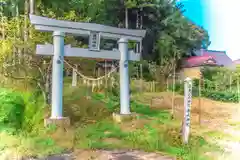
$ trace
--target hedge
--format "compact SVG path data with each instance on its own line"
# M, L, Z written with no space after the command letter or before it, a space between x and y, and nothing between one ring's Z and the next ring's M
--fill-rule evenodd
M238 94L236 93L224 91L213 91L203 90L202 92L202 96L218 101L228 102L232 102L237 103L238 101Z
M236 92L224 91L219 91L204 89L205 90L201 90L201 96L204 97L214 100L218 101L227 102L232 102L237 103L239 101L238 94ZM184 85L182 84L176 84L173 90L173 87L170 88L171 91L175 90L175 92L177 92L182 95L184 95ZM193 97L198 97L199 95L199 91L198 84L197 86L195 82L195 84L192 89L192 93Z
M24 117L24 111L25 107L24 100L21 95L21 94L10 90L4 89L0 89L0 125L3 126L12 127L17 129L20 128Z

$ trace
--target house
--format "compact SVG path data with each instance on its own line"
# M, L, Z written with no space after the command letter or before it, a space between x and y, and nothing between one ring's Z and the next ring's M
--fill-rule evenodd
M118 61L114 60L97 60L97 62L95 70L95 76L100 77L98 76L105 75L107 73L108 73L118 66Z
M193 57L187 58L182 61L182 63L181 70L179 71L180 77L182 80L186 78L187 77L189 77L193 79L199 79L201 76L201 68L205 66L209 66L213 67L220 66L231 68L233 68L233 61L227 55L225 51L217 51L201 49L201 50L195 52Z
M219 66L216 61L212 56L192 56L194 57L187 58L182 61L182 64L181 69L179 73L180 79L184 80L187 77L189 77L193 79L199 79L201 76L201 68L204 66Z
M233 61L234 66L239 66L240 64L240 59Z
M230 67L232 67L233 62L231 58L229 57L228 56L225 51L208 50L202 49L199 51L195 52L196 56L210 56L214 58L219 66Z

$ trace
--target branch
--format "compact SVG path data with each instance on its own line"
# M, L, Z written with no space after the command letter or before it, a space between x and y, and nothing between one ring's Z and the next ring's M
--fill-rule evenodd
M15 76L4 73L4 75L3 73L4 77L8 78L12 78L17 80L21 80L25 79L26 81L26 79L37 80L35 78L31 77L15 77Z

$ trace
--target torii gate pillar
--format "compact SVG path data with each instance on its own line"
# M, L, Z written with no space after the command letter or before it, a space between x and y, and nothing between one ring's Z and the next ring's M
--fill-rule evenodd
M120 114L125 115L130 114L130 108L129 103L130 99L129 96L129 78L128 61L128 40L124 38L122 38L118 41L120 54L120 59L119 63L120 67Z
M54 46L53 53L53 58L52 81L52 94L51 113L51 117L47 119L45 119L44 125L47 126L50 124L56 124L57 126L66 127L70 126L70 121L69 117L63 117L63 73L64 53L64 39L65 33L58 31L54 31L53 34L53 42Z
M63 71L64 53L64 38L65 34L63 32L55 31L54 30L53 35L54 50L53 61L52 80L52 105L51 118L54 119L61 119L63 114L62 113L62 108L63 98L62 100L63 94Z

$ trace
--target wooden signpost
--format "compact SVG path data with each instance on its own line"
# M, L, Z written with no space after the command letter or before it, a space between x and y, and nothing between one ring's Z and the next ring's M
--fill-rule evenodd
M130 114L129 99L129 83L128 64L128 60L139 61L141 54L139 53L135 53L132 51L128 51L128 40L136 41L134 42L141 44L141 42L146 33L146 30L138 30L119 28L112 27L98 24L90 23L86 23L66 21L59 20L33 15L30 14L30 21L33 26L38 30L48 32L53 32L53 45L49 44L43 45L37 45L36 50L36 54L39 55L53 56L52 86L52 106L51 115L50 119L57 120L63 119L62 103L63 89L63 64L65 56L72 57L98 58L105 59L119 60L120 72L120 114ZM77 35L82 36L89 37L89 49L71 47L71 45L64 45L64 38L66 34ZM119 50L115 50L111 51L107 50L101 50L100 46L100 42L101 38L118 40Z

